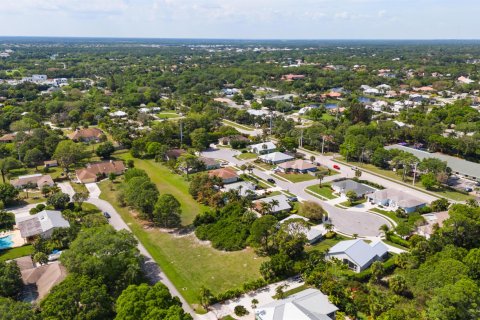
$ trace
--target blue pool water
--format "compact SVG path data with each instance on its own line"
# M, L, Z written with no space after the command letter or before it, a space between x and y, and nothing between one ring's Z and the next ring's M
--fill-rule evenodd
M328 110L337 108L337 104L332 103L329 103L325 104L326 109L328 109Z
M4 237L0 238L0 250L11 248L13 245L13 240L12 242L13 235L11 235Z

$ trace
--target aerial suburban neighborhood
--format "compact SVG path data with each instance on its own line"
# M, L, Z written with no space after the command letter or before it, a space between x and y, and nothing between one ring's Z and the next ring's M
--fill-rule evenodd
M451 320L480 319L480 68L480 45L479 41L355 40L232 40L199 39L27 37L0 36L0 319L42 319L295 320L374 319ZM91 0L70 10L85 15L101 10L113 22L118 11ZM212 1L212 7L191 7L215 22L219 15ZM172 21L190 12L187 5L179 12L170 11ZM335 18L351 22L364 16L345 14ZM52 4L49 10L62 10L71 4ZM301 21L324 18L305 13ZM152 21L157 8L141 19ZM174 3L159 1L164 5L172 10Z

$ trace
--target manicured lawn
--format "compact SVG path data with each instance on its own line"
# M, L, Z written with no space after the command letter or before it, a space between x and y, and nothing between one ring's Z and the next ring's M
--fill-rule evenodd
M390 218L396 222L399 223L404 221L407 219L403 219L396 216L395 212L387 210L383 210L378 208L373 208L369 210L386 216Z
M337 198L337 196L333 194L333 190L331 189L330 185L326 184L323 184L321 188L319 185L317 185L309 186L307 189L320 195L328 199L333 199Z
M200 204L194 200L188 191L188 182L181 176L173 173L165 166L152 160L134 159L135 167L141 169L145 170L151 179L157 186L160 193L172 194L182 205L182 224L186 226L191 224L196 216L200 213L209 209L209 208ZM125 159L133 159L129 153L125 153L118 156L120 158Z
M266 170L271 170L276 167L275 166L270 164L259 161L260 162L254 162L253 164L261 169Z
M412 185L412 177L406 177L406 181L402 181L402 177L395 172L390 170L381 169L371 164L367 164L355 162L348 162L349 164L354 165L358 167L366 169L376 174L387 178L393 180ZM451 190L444 188L443 190L435 191L428 191L421 183L418 178L415 185L416 189L417 188L438 196L451 199L457 201L465 201L474 198L470 195L466 194L453 190ZM346 162L343 158L338 160Z
M29 191L27 197L27 193L23 191L22 190L19 194L19 200L24 203L29 204L35 204L39 203L46 202L46 198L44 198L40 191L33 191L35 192Z
M289 173L289 174L278 172L280 173L276 173L277 175L282 177L294 183L309 181L316 179L316 177L309 174L303 174Z
M8 260L14 259L32 254L34 248L30 245L25 245L25 246L9 249L4 250L0 251L0 262L2 262Z
M74 183L72 182L70 183L76 194L77 193L88 193L88 189L86 188L84 184Z
M334 238L321 240L318 242L312 245L308 246L306 246L306 250L307 252L315 250L322 252L328 251L328 250L339 242L344 240L348 240L351 238L344 237L337 234Z
M257 154L253 153L248 153L249 152L245 153L241 153L240 155L236 156L237 159L242 160L246 160L255 159L257 158Z
M251 126L235 123L235 122L229 120L223 119L222 121L227 125L238 128L245 130L250 130L255 129Z
M246 250L234 252L226 252L213 249L208 244L202 243L192 234L181 236L173 235L153 229L144 229L141 223L132 216L127 208L119 207L116 201L117 190L110 191L111 181L105 181L99 184L102 191L101 198L110 202L116 209L138 238L169 278L180 291L187 301L195 307L199 302L198 294L201 286L207 286L215 295L233 288L240 288L243 283L260 278L259 267L265 259L256 256L252 250ZM185 206L184 197L178 200ZM141 169L140 163L145 163L138 161L135 165ZM164 187L167 182L163 181Z
M349 202L351 201L346 201L339 204L339 205L347 207L353 207L366 202L367 200L366 198L362 198L357 200L356 200L352 203Z
M282 195L283 193L279 191L274 191L265 196L267 197L271 197L279 195Z

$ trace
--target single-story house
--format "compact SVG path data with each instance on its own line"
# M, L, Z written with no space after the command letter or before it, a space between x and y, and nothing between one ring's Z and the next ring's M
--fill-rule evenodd
M224 184L226 184L233 183L239 180L239 177L235 170L227 167L228 168L222 168L210 171L209 172L209 176L211 177L215 176L221 179Z
M443 225L444 221L448 219L450 217L448 211L441 211L443 212L438 212L430 213L422 215L422 216L425 220L426 223L424 225L417 227L416 233L428 239L429 239L434 232L437 225L440 229Z
M256 188L255 184L252 183L248 181L241 181L237 182L228 184L225 185L222 190L223 192L227 192L231 190L238 190L239 194L244 197L249 195L251 194L256 195L255 192Z
M218 140L218 144L223 145L230 145L232 141L237 141L246 143L250 142L250 140L242 135L232 135L234 136L223 137Z
M112 173L116 175L121 175L126 169L124 165L123 161L116 161L110 160L112 161L107 161L96 163L88 164L86 168L82 169L76 170L76 176L78 180L82 183L93 183L97 181L101 177L106 177Z
M312 244L316 242L322 238L327 232L327 231L321 223L320 225L310 226L310 228L305 228L303 231L309 243ZM292 214L279 222L281 224L287 221L294 219L300 219L309 222L309 219L302 216L296 214Z
M202 157L197 158L203 163L204 163L205 167L206 170L210 170L219 169L220 167L220 162L214 158Z
M98 142L100 141L102 136L105 135L103 131L97 128L92 127L90 128L78 129L76 130L72 133L68 135L69 138L74 141L87 142L93 141Z
M28 256L15 259L20 270L23 283L26 287L22 294L24 300L31 301L39 301L45 297L55 285L59 283L65 279L67 272L65 268L61 263L57 262L50 263L46 265L35 267L30 256Z
M54 186L55 184L53 180L50 175L34 174L31 175L21 176L16 179L10 181L10 182L14 187L18 189L22 189L29 186L34 186L40 189L45 186Z
M375 241L368 243L361 239L357 239L355 240L348 240L339 242L329 250L325 257L328 260L337 259L348 265L348 268L358 273L366 269L375 261L381 261L388 255L388 247L380 240Z
M126 112L120 110L113 112L109 113L110 116L113 117L119 118L126 117L128 114Z
M279 195L260 199L254 202L254 207L257 212L260 212L262 208L262 203L268 203L272 206L271 211L272 214L277 213L290 211L292 208L286 196L282 194L283 195ZM279 203L275 205L271 204L275 201Z
M328 296L316 289L309 288L288 297L284 299L276 300L268 304L262 305L255 309L255 316L257 320L334 320L338 309L335 305L330 302Z
M69 228L70 226L69 222L63 218L61 211L48 210L44 210L36 214L26 217L19 218L16 222L18 228L22 237L23 238L28 240L30 237L40 236L45 239L50 238L54 230L58 228Z
M263 142L261 143L248 146L248 150L254 153L261 155L271 153L277 150L276 144L270 141L268 142Z
M334 192L338 193L342 196L346 196L346 193L350 191L354 191L357 195L359 197L363 197L367 194L371 193L375 191L375 189L371 187L357 182L352 180L347 179L345 180L338 181L332 183L331 186L334 191Z
M6 143L10 143L14 141L15 141L15 136L17 136L13 133L9 133L11 134L6 134L0 137L0 142Z
M375 204L384 206L395 210L399 208L403 209L407 213L411 213L422 207L426 206L426 202L419 199L405 192L395 189L386 189L382 190L379 190L372 193L367 196L369 201Z
M278 168L282 171L286 173L291 172L301 173L305 173L317 171L317 166L313 164L302 159L297 159L299 160L295 160L282 163L278 165Z
M285 162L290 161L294 159L295 158L287 154L280 152L274 152L272 153L266 154L259 156L260 160L266 163L273 164L279 164Z
M44 166L45 168L58 167L58 161L56 160L47 160L49 161L44 161Z
M165 155L167 161L170 160L176 160L181 156L186 153L187 153L187 151L183 149L171 149L167 151Z

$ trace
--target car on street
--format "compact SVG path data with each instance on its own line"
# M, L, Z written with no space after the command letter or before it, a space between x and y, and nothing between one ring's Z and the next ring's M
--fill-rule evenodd
M270 183L275 184L276 183L274 179L270 178L269 178L266 180Z
M108 219L112 218L111 217L111 215L107 212L103 212L104 217Z
M288 201L291 202L298 202L298 198L296 196L292 196L288 198Z
M333 167L334 169L339 170L340 170L340 169L339 165L334 164Z

